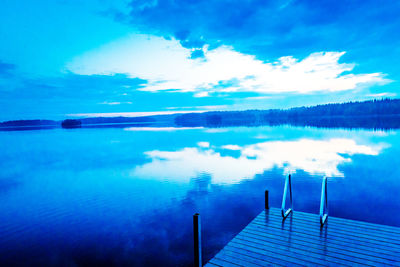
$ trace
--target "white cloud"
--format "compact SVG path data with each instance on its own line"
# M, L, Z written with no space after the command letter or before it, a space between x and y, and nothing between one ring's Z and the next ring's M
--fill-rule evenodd
M208 110L206 111L213 110L218 110L225 109L229 107L228 105L208 105L204 106L198 105L200 106L191 106L173 107L166 107L167 110L182 110L189 109L196 110L194 109L203 110Z
M204 132L209 133L224 133L230 131L226 128L206 128L205 127Z
M196 144L200 147L205 148L209 148L210 147L210 143L208 142L199 142Z
M210 173L213 183L237 183L245 179L251 179L255 175L276 167L283 168L285 173L303 170L311 174L334 176L344 176L338 169L339 164L352 162L350 156L355 154L378 155L385 145L370 146L357 144L354 140L342 138L338 139L321 140L303 139L292 141L269 141L241 147L237 145L227 145L220 148L240 151L240 157L223 156L211 146L188 147L178 151L151 151L144 153L151 158L151 162L137 167L133 170L132 175L141 178L162 179L166 177L181 182L189 182L191 178L201 173Z
M208 97L209 95L209 93L205 91L200 92L193 95L196 97Z
M105 101L98 104L107 105L116 105L127 104L131 104L133 103L128 101L126 102L111 102Z
M377 98L382 97L393 97L397 95L395 93L391 93L386 92L382 93L379 93L366 95L369 97Z
M223 149L230 150L241 150L242 148L240 146L236 145L226 145L222 146Z
M256 97L246 97L245 100L262 100L269 99L272 97L268 96L258 96Z
M301 60L288 56L279 58L276 62L269 63L258 60L252 55L248 55L237 52L232 47L224 46L211 50L204 48L205 59L190 59L190 49L183 48L178 41L173 39L169 40L154 36L134 34L126 38L118 40L76 58L67 65L67 70L80 74L89 75L93 74L112 75L120 72L149 81L141 90L152 91L157 91L174 89L183 92L193 92L196 97L205 97L214 92L226 92L247 91L261 93L278 93L289 92L306 93L322 91L339 91L355 89L361 86L366 86L374 84L384 84L391 81L384 78L384 74L378 72L374 73L358 74L350 73L356 64L338 63L344 52L321 52L313 53Z

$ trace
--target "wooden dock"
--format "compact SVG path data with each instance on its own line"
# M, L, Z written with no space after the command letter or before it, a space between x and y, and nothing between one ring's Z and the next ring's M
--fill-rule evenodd
M331 217L321 226L320 215L294 211L283 220L281 209L271 208L264 210L237 235L213 258L205 265L209 267L220 266L336 266L353 266L357 265L368 266L400 266L400 228L363 222L339 218Z

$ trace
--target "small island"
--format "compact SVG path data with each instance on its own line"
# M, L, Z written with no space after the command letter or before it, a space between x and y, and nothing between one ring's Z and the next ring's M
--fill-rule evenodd
M63 120L61 124L62 128L80 128L82 124L80 120L68 119L64 120Z

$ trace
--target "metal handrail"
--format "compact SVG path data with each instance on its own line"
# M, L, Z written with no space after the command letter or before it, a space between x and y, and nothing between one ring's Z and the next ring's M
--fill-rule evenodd
M323 179L322 184L321 196L320 209L320 223L322 227L325 223L328 217L328 204L327 185L327 178L326 175Z
M286 179L285 182L283 197L281 211L282 217L285 219L293 210L292 190L291 185L291 175L289 174ZM286 199L288 188L289 186L290 206L287 210L285 209L286 203Z

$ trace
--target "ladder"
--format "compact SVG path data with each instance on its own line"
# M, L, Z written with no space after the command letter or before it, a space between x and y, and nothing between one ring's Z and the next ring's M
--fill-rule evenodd
M282 203L281 210L281 214L284 221L292 212L293 214L293 200L292 193L291 178L291 174L289 174L286 178L284 187ZM327 178L328 177L324 176L322 182L321 196L320 205L319 215L320 221L321 226L323 226L327 220L328 216L328 207L327 186ZM286 208L286 202L288 191L289 193L289 206L290 207Z

